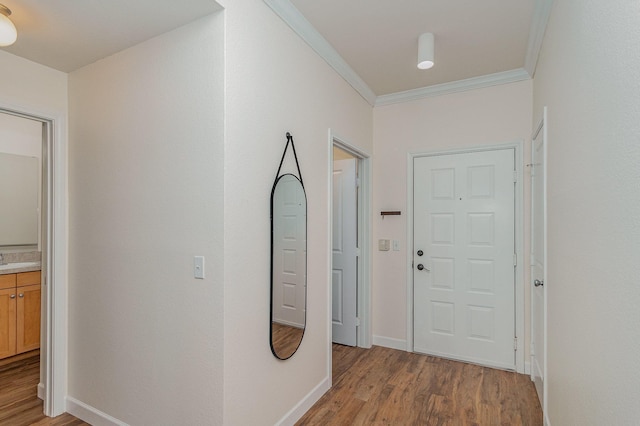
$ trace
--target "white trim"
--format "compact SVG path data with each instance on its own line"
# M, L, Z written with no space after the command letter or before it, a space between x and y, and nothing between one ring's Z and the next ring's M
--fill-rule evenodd
M376 101L376 95L372 90L339 54L331 45L288 0L263 0L267 5L288 25L322 58L360 94L372 107Z
M384 95L378 96L375 103L376 107L381 106L412 101L432 97L489 87L531 79L529 75L525 70L521 68L492 74L439 84L411 90Z
M332 249L333 245L332 241L333 219L333 198L332 194L333 178L333 133L330 128L328 131L328 157L327 190L327 216L329 224L327 235L327 255L328 263L326 288L328 289L328 296L326 302L326 308L327 316L325 326L326 326L327 346L327 362L325 368L326 380L328 380L328 385L330 389L332 385L332 302L333 298L332 293Z
M0 101L0 110L31 118L41 122L48 126L49 136L46 142L46 153L43 151L43 161L47 161L46 167L48 187L46 191L47 201L47 247L45 251L48 258L43 259L45 281L43 285L44 305L42 323L41 371L43 371L41 396L44 402L44 415L54 417L65 412L65 398L67 390L67 316L68 255L67 170L67 141L66 113L58 111L45 111L29 106L9 104Z
M72 415L94 426L128 426L128 424L117 419L91 406L71 397L67 397L66 402L67 412Z
M406 214L407 218L406 227L406 240L407 244L406 249L406 268L407 272L406 277L406 321L407 327L406 352L414 352L413 305L414 307L413 285L413 271L412 258L413 248L413 195L414 191L413 184L413 160L416 155L409 152L407 155L407 184L406 207Z
M524 366L524 374L526 375L530 375L531 373L531 363L529 361L525 361Z
M297 404L278 421L276 423L277 426L287 426L294 425L317 401L331 388L331 380L329 376L321 382Z
M535 0L534 11L530 30L524 68L531 77L534 77L537 64L551 10L553 4L553 0Z
M371 200L371 179L370 154L347 142L329 128L329 210L330 225L329 230L329 270L332 270L332 252L331 233L333 228L332 217L332 204L333 198L332 194L333 156L333 146L337 147L349 153L358 158L359 168L360 187L358 193L358 211L360 251L358 266L358 290L357 310L360 323L357 329L357 347L370 348L372 343L371 286L371 242L372 228L371 213L372 209ZM329 305L331 313L331 303L332 297L330 289ZM331 277L329 277L329 288L331 289Z
M373 338L373 345L380 346L388 348L406 351L407 346L407 342L406 340L374 335Z
M45 390L44 384L41 382L40 382L37 387L37 395L38 399L43 400L44 400Z
M460 149L431 151L415 153L408 153L407 158L407 253L413 253L413 160L418 157L443 155L509 149L515 149L515 166L518 180L515 186L515 249L518 260L515 270L515 331L518 338L518 348L515 359L515 368L518 373L523 373L525 369L524 338L525 334L524 317L524 216L523 156L524 141L520 140L515 142L495 145L479 146ZM407 305L407 351L414 352L413 341L414 337L413 320L413 269L411 265L411 256L407 256L407 278L406 283Z

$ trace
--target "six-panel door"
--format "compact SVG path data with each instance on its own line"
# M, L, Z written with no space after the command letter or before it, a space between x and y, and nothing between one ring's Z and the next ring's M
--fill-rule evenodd
M504 368L515 368L514 338L515 332L514 283L515 224L514 149L419 157L414 159L414 351Z

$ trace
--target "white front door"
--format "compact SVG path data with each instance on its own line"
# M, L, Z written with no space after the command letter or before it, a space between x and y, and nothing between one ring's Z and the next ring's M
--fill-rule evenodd
M531 192L532 196L531 211L531 308L532 314L531 373L541 405L546 410L544 402L544 389L546 361L546 292L544 283L546 276L546 167L546 110L545 108L543 119L533 138L532 149L531 180Z
M332 271L332 341L336 343L352 346L357 345L357 327L356 322L357 308L357 209L356 176L356 159L351 159L334 161L333 182Z
M414 246L413 256L414 270L414 351L502 368L515 369L514 337L515 333L515 184L515 149L508 149L419 157L414 158Z

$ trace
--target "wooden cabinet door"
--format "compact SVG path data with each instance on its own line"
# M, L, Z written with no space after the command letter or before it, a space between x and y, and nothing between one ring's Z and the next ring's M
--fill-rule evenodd
M16 354L16 298L17 300L16 288L4 289L0 290L0 359L8 357Z
M30 285L17 288L17 333L16 353L21 353L40 348L40 323L41 301L41 285Z

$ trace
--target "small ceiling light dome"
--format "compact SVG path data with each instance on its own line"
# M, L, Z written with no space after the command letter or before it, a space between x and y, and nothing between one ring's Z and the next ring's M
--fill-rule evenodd
M420 35L418 41L418 59L417 68L424 70L429 69L434 66L434 35L431 33L425 33Z
M0 4L0 47L8 46L12 44L16 41L17 37L17 31L15 26L8 16L11 15L11 10L2 4Z

